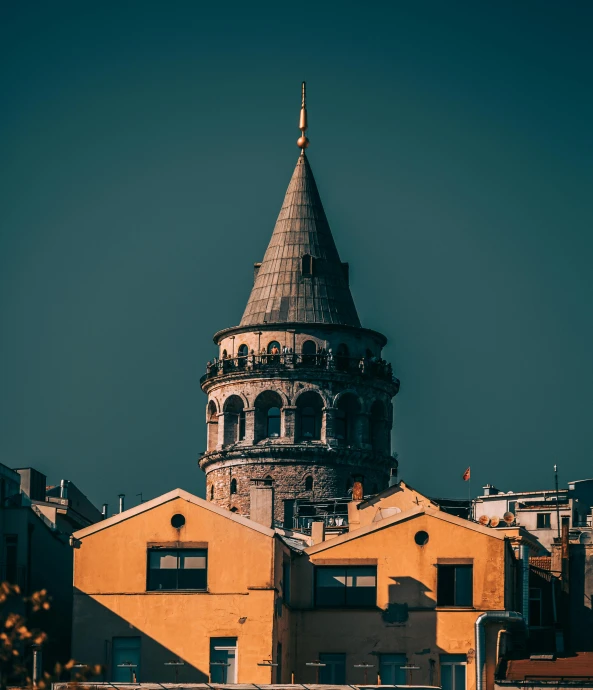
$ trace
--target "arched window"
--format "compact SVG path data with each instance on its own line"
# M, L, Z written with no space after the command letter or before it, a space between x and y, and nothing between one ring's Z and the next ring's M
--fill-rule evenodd
M322 412L324 405L321 397L316 391L307 391L299 396L296 403L297 411L297 419L296 434L297 440L303 441L312 440L321 440L321 434Z
M248 355L248 346L245 344L241 344L238 349L237 354L238 359L237 360L237 365L242 368L244 368L246 364Z
M216 405L214 401L210 400L207 407L207 450L211 451L215 450L218 442L218 418Z
M336 367L341 370L347 370L349 363L349 350L346 344L342 343L338 347L336 354Z
M346 393L340 397L337 404L337 408L334 413L334 436L344 444L351 445L357 443L356 426L360 408L358 400L354 394L350 393Z
M211 485L210 490L210 500L213 500L214 498L214 485Z
M372 403L370 414L370 437L371 445L374 451L383 452L388 452L388 428L384 402L377 400Z
M305 479L305 491L312 491L313 489L313 477L309 474Z
M316 358L317 347L315 342L311 340L306 340L302 346L302 359L304 364L311 365L315 364Z
M263 391L256 399L254 403L255 411L255 442L259 441L265 438L275 438L281 436L281 415L282 399L279 394L273 391Z
M276 438L280 436L281 416L280 408L276 407L272 407L268 409L267 416L267 431L266 436L269 438Z
M281 350L280 345L277 341L272 341L268 344L267 351L268 355L267 360L268 363L278 363L280 360L280 354Z
M313 257L307 254L302 257L302 276L308 275L309 276L313 275Z
M228 353L226 349L224 349L222 353L222 358L225 359L228 357Z
M232 395L224 402L224 446L230 445L244 439L245 433L245 416L243 399L236 395Z
M237 482L236 478L232 478L230 484L230 494L236 494L237 492Z

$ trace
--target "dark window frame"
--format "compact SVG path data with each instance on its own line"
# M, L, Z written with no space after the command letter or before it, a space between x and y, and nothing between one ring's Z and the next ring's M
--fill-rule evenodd
M551 512L539 512L536 516L536 529L551 529Z
M474 587L473 578L473 564L461 563L457 564L437 564L437 607L447 607L473 608L473 591ZM467 584L468 573L471 585L469 591L469 597L463 595L468 593L461 589L464 583Z
M170 592L181 591L200 591L204 592L208 590L208 549L184 548L147 548L147 564L146 587L146 592L153 592L166 591ZM169 569L153 568L150 567L150 557L152 553L164 553L175 552L177 559L177 567ZM204 575L204 581L203 586L197 587L179 587L180 580L179 573L186 570L194 570L203 571ZM152 571L160 572L163 570L175 571L175 587L163 587L151 586L151 575ZM180 568L180 555L187 555L190 553L205 558L205 568L188 569Z
M332 609L377 609L377 567L368 565L360 566L353 565L349 566L315 566L314 571L314 598L315 608ZM342 588L336 587L332 587L335 595L339 589L343 589L343 597L340 602L330 603L320 601L320 590L323 589L318 584L318 577L321 572L329 573L332 571L337 572L343 570L345 582ZM375 582L374 587L364 587L348 586L348 578L359 574L362 569L373 571ZM372 602L361 602L355 600L355 595L362 595L364 590L373 592Z

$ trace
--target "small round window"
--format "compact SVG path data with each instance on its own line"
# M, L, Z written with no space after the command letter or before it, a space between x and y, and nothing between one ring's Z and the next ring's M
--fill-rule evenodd
M427 544L429 540L429 536L427 532L425 531L418 531L415 535L414 539L416 544L420 546L423 546Z
M185 517L181 514L175 514L171 519L171 524L174 528L178 529L184 526L185 524Z

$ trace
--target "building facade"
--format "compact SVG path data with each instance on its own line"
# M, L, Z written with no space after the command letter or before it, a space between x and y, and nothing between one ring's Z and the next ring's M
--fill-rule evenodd
M213 338L219 350L200 382L208 398L206 411L207 449L199 462L207 477L207 499L227 509L249 516L250 481L263 479L274 482L274 521L279 525L291 520L291 501L302 499L332 499L347 496L355 480L362 479L370 490L379 491L386 487L394 461L391 455L392 399L400 388L389 364L381 358L386 339L381 333L361 327L349 286L349 267L339 256L305 150L306 111L303 104L304 124L299 145L302 149L263 261L255 265L253 286L240 325L220 331Z
M520 615L511 613L522 604L516 576L521 564L513 547L516 538L441 511L424 497L405 486L390 488L374 499L349 502L350 528L339 535L327 535L324 522L316 522L311 536L263 525L178 489L75 533L73 655L82 664L104 664L106 683L160 682L286 684L431 684L451 690L475 689L478 676L484 679L481 689L492 688L500 650L498 630L504 628L516 647L524 639ZM257 515L272 517L272 491L252 486ZM476 622L484 621L485 637L476 636ZM501 622L501 612L510 618Z

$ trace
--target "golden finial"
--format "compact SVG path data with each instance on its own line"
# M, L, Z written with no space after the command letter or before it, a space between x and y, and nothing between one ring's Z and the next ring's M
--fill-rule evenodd
M303 155L305 150L309 144L309 139L307 138L305 133L308 127L307 122L306 97L306 82L302 81L302 101L300 114L299 127L301 131L301 137L297 140L297 144L302 150Z

